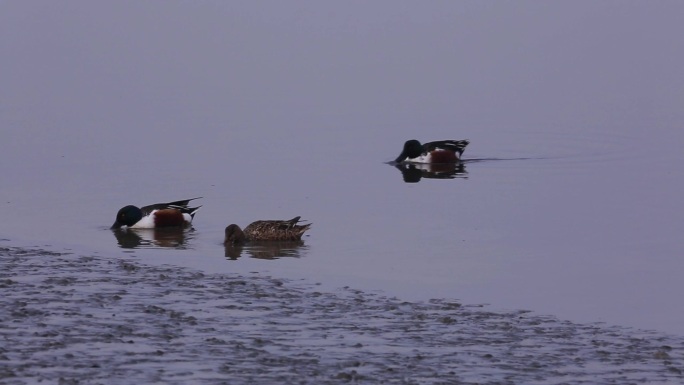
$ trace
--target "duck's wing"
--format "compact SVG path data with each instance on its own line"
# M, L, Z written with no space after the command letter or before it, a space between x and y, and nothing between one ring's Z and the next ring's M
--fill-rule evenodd
M246 227L244 231L248 238L254 240L298 240L304 232L310 228L311 223L300 225L298 224L301 217L298 216L289 220L261 220L253 222Z
M155 210L170 209L175 209L179 210L184 213L192 215L202 206L194 207L192 208L188 206L191 201L202 198L201 196L194 198L165 203L159 203L146 206L140 208L144 215L150 215L148 214Z
M171 206L179 207L183 207L187 208L190 202L197 199L201 199L203 197L198 197L194 198L183 200L172 202L167 203L164 205Z
M300 217L296 217L290 220L261 220L255 221L248 225L244 230L250 229L251 231L255 231L260 232L269 231L286 230L295 226L298 221L299 221Z
M301 217L299 216L293 218L292 219L287 221L282 221L286 223L288 227L292 227L296 226L298 222L299 222Z
M443 140L441 141L436 141L430 142L423 144L424 149L426 153L439 149L444 150L452 151L458 153L459 157L463 152L465 148L470 142L467 140Z

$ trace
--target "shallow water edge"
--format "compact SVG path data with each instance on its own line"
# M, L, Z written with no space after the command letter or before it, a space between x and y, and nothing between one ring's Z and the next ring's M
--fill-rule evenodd
M659 333L594 324L578 324L524 311L496 312L443 299L420 302L409 302L347 288L332 292L318 291L315 285L258 275L206 274L182 268L146 266L132 259L106 258L21 248L0 247L1 270L0 275L0 380L4 384L23 384L44 381L68 384L193 383L338 383L342 382L420 384L467 384L562 383L566 384L677 383L684 381L684 338Z

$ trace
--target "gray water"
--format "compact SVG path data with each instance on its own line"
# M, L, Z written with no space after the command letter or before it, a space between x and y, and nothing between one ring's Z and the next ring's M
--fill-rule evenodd
M682 381L684 338L614 326L574 323L525 311L493 312L476 305L465 305L449 299L412 302L347 288L333 292L319 291L318 286L254 274L210 274L167 266L146 266L130 259L111 259L34 249L0 248L0 257L7 269L0 272L0 320L0 381L6 385L44 383L75 384L196 384L240 384L263 383L294 384L382 383L399 384L676 384Z
M614 325L684 335L681 190L683 182L684 104L684 5L677 1L647 2L348 2L336 5L314 2L0 2L0 190L2 246L39 248L115 260L124 256L150 266L170 265L210 273L253 274L311 282L330 292L344 286L412 301L450 299L503 311L527 310L574 322ZM176 236L146 232L123 239L108 229L120 207L196 197L203 196L193 230ZM416 183L406 183L401 171L386 163L397 156L405 139L470 139L462 172L449 179L422 178ZM224 227L232 222L243 226L256 219L287 219L298 215L314 224L303 243L270 250L247 248L237 255L222 245Z

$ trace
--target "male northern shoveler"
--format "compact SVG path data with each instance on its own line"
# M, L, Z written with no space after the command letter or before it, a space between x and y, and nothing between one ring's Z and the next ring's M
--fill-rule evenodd
M300 225L296 224L300 221L300 215L290 220L262 220L256 221L250 224L243 230L236 224L232 224L226 227L225 232L225 244L241 244L250 241L295 241L300 240L304 232L310 229L311 223Z
M435 141L422 144L417 140L410 140L405 142L402 152L395 160L396 163L406 162L413 163L429 163L433 164L440 163L455 163L459 161L465 148L470 142L467 140L451 140Z
M110 227L114 229L124 226L131 228L180 227L190 225L195 214L201 206L193 207L187 207L190 201L201 198L201 197L166 203L153 204L139 208L132 205L125 206L118 211L115 223Z

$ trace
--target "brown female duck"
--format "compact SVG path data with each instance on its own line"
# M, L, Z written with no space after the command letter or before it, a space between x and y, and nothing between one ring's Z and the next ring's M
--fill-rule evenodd
M225 232L225 244L242 244L248 241L295 241L300 240L302 236L310 227L311 223L299 225L300 215L290 220L262 220L256 221L250 224L243 230L236 224L232 224L226 227Z

